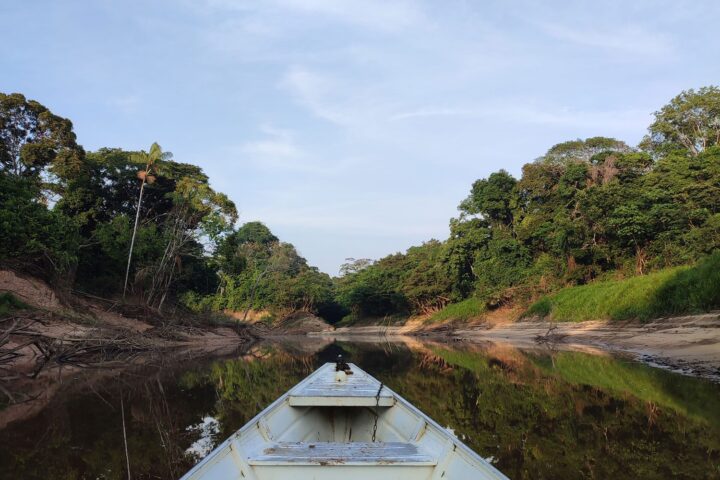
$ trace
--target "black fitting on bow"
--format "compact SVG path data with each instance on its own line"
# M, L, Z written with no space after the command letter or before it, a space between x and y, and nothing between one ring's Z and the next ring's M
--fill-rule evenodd
M342 355L338 355L336 362L336 371L342 371L349 375L353 373L350 368L348 364L343 359Z

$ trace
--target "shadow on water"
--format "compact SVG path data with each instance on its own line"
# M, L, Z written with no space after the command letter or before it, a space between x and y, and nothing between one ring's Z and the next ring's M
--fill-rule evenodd
M359 343L298 339L278 344L260 344L234 357L198 360L159 367L144 367L61 391L38 415L12 423L0 432L0 478L127 479L120 407L121 395L124 404L132 479L175 478L282 393L323 363L343 354L423 410L512 478L720 478L720 385L685 377L620 358L572 352L521 351L506 345L453 345L438 343Z

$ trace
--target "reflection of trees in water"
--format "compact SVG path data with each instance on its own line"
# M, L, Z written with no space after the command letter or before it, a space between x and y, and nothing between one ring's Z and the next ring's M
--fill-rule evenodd
M166 378L162 380L159 374L146 379L139 385L124 385L119 394L124 396L125 410L131 414L126 416L130 467L133 478L179 478L193 463L185 454L185 450L193 440L191 433L185 428L193 422L198 406L192 399L178 394L177 387ZM88 472L100 472L107 459L106 452L111 450L113 461L113 478L124 478L125 464L119 408L116 404L115 414L107 419L111 430L103 435L99 440L104 447L93 449L97 454L96 461L88 462ZM114 403L118 403L119 399L115 396Z
M182 475L186 469L185 446L187 442L186 427L178 422L180 417L175 415L174 411L169 405L165 391L159 378L155 377L154 381L146 382L144 386L144 397L143 408L136 408L132 410L134 420L143 424L149 430L154 428L157 432L159 444L164 454L157 457L157 460L165 464L165 471L174 478ZM152 444L152 435L150 439Z
M159 376L147 378L142 384L127 384L115 391L105 392L111 395L112 410L106 414L103 431L98 432L93 426L87 433L98 433L94 440L83 444L93 447L80 456L85 464L83 470L95 474L106 471L106 478L127 478L120 406L120 396L122 396L125 410L129 462L132 478L178 478L191 465L184 452L189 439L184 426L189 419L184 413L185 409L171 406L165 387ZM92 417L102 418L101 414Z
M128 449L132 478L179 478L195 461L184 453L199 435L198 431L188 431L187 427L196 424L207 414L220 420L221 430L218 437L224 439L277 397L314 369L315 361L313 356L296 357L273 349L253 349L237 359L207 363L175 375L172 365L126 373L94 384L90 380L81 391L58 396L38 415L0 431L0 465L13 468L0 468L0 479L8 478L96 478L127 479L120 402L121 394L124 402Z
M120 407L121 391L124 399L132 478L178 478L193 462L184 452L198 437L200 432L186 430L209 415L220 422L217 440L223 440L318 366L340 353L387 384L443 425L452 427L460 438L485 457L494 456L495 464L512 478L665 478L676 477L711 478L720 463L720 386L609 358L566 352L553 353L554 362L548 356L523 353L511 348L471 348L429 344L412 349L398 344L379 345L335 343L312 355L265 346L257 347L234 359L211 361L175 374L168 369L113 379L108 386L56 401L37 417L0 432L0 465L13 465L12 469L0 468L0 478L126 478Z
M222 438L228 436L243 425L264 408L310 373L316 368L311 357L295 357L279 352L264 355L262 359L247 360L246 358L213 363L208 376L217 391L217 400L215 408L215 416L220 422L221 427L220 434Z
M557 353L555 369L550 358L503 351L465 352L437 346L431 354L417 354L415 366L405 376L386 380L388 384L442 424L451 426L460 437L482 455L494 457L497 466L512 478L600 478L619 477L656 478L681 477L705 478L720 465L720 431L717 413L720 403L717 386L609 358L570 353ZM641 390L633 392L631 385L636 383ZM445 363L455 367L449 370Z
M45 410L35 417L0 431L0 478L42 478L65 479L88 478L127 479L120 402L121 394L124 403L128 448L132 478L179 478L193 463L183 452L193 440L185 428L194 421L198 411L209 410L213 404L205 400L211 395L182 395L172 375L155 373L148 375L123 375L102 386L94 386L83 393L73 393L64 398L55 398Z

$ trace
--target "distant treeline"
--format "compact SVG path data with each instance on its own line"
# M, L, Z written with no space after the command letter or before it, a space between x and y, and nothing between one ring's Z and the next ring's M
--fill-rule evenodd
M330 320L396 316L434 312L449 304L467 299L487 309L514 302L528 302L541 294L611 276L632 276L665 267L691 263L720 247L720 88L707 87L683 92L657 112L644 140L635 148L613 138L597 137L557 144L539 159L525 165L520 180L501 170L475 182L468 197L459 204L459 217L450 220L450 237L444 241L433 240L377 261L351 259L335 279L308 265L291 244L282 242L258 221L235 228L238 215L233 201L210 187L207 177L198 166L178 162L154 144L147 153L111 148L86 153L76 141L71 122L19 94L0 94L0 263L43 277L60 288L143 302L154 308L181 303L195 310L267 310L272 316L300 309L320 314Z
M720 90L716 86L683 92L658 111L643 141L636 148L616 139L600 137L564 142L550 148L543 156L525 165L518 180L503 169L473 183L469 196L459 204L459 217L450 220L450 237L442 242L434 240L373 262L369 260L354 261L345 266L346 275L338 280L338 300L353 312L352 318L392 316L433 312L449 303L470 299L462 307L480 310L518 302L523 303L564 286L584 284L607 277L639 275L665 267L691 263L720 247Z

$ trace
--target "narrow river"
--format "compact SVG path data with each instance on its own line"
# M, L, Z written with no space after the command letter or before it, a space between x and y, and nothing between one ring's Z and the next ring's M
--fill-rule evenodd
M177 478L216 445L316 367L342 353L438 421L511 478L619 478L720 478L720 384L663 371L622 358L577 352L521 351L507 345L479 345L414 342L406 343L338 342L307 339L256 345L243 352L200 360L155 362L91 380L69 379L37 414L12 422L0 431L0 479L126 479L122 416L124 412L132 479Z

